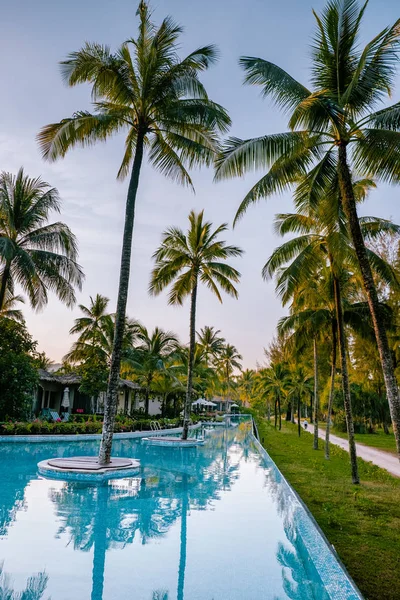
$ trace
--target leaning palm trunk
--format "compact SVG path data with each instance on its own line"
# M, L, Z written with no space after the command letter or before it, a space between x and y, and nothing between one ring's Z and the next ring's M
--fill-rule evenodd
M342 380L343 394L349 445L349 452L351 467L352 480L354 484L359 484L359 480L355 442L354 437L354 426L352 414L351 399L349 379L347 364L347 352L346 335L344 325L340 286L339 281L335 277L334 282L335 306L337 315L338 335L340 358L341 362Z
M369 307L371 314L381 363L384 377L388 401L393 425L393 431L396 441L397 451L400 458L400 400L398 387L394 372L393 364L385 327L380 314L378 297L358 218L351 176L347 161L347 154L346 145L339 145L338 177L344 210L348 221L354 246L358 260Z
M329 397L328 405L327 418L326 428L325 447L325 457L328 461L330 458L330 427L332 411L334 397L335 387L336 370L337 354L337 325L334 320L332 323L332 356L331 360L332 364L331 369L331 381Z
M189 358L188 363L188 371L187 388L184 409L184 417L182 439L186 440L188 436L188 431L191 411L192 391L193 368L195 349L195 340L196 330L195 326L196 318L197 285L197 280L194 284L191 294L190 326Z
M319 402L318 377L318 361L317 342L314 336L313 344L314 366L314 392L313 413L314 428L313 449L318 450L318 424Z
M126 320L126 309L129 285L132 243L136 200L140 171L143 158L144 134L139 131L137 139L136 150L128 192L126 206L125 221L121 260L117 308L115 319L115 325L113 347L108 387L104 411L104 419L101 443L99 455L99 463L104 464L109 463L111 455L114 424L118 397L118 383L120 371L121 357Z

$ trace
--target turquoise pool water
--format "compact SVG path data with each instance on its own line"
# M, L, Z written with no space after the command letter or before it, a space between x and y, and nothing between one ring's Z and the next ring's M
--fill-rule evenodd
M0 443L0 453L3 475L0 492L0 561L3 565L3 573L0 577L0 598L6 597L5 588L18 593L30 586L30 595L24 596L24 600L180 600L354 600L360 597L301 505L267 455L261 452L246 424L234 427L205 430L206 445L191 449L152 448L137 440L115 441L113 455L136 457L142 461L138 477L112 481L102 486L47 480L38 476L36 466L39 461L51 456L88 455L96 453L98 442L73 442L29 444Z

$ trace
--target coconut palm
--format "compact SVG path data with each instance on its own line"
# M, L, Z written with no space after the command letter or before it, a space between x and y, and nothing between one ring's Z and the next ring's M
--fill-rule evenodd
M76 238L65 224L60 222L48 223L50 211L60 212L60 198L57 190L39 178L29 178L21 167L16 176L3 172L0 177L0 311L9 296L14 294L14 288L17 283L26 293L33 308L39 310L48 303L48 291L54 292L60 300L70 307L75 303L75 287L81 289L84 276L81 268L77 263L77 245Z
M344 326L347 321L355 330L362 331L368 329L369 319L365 317L365 304L356 301L359 294L359 288L352 275L359 273L357 258L348 233L339 194L334 192L334 196L327 197L315 207L308 205L294 214L278 215L275 224L276 231L282 235L289 233L301 234L277 248L273 253L263 269L263 276L267 278L277 273L277 290L285 303L300 290L313 290L311 300L316 306L305 306L306 310L288 320L287 324L296 322L296 326L314 323L311 330L318 331L321 327L321 323L326 322L332 337L331 386L326 433L325 455L329 459L330 418L334 393L336 366L337 340L339 344L344 400L354 481L358 480L356 473L357 468L347 362L347 347L346 334ZM373 239L385 232L395 233L400 228L389 221L371 217L365 217L360 220L365 238ZM396 283L395 273L388 263L372 250L368 249L368 255L375 272L387 285ZM372 182L359 180L354 186L356 195L359 201L363 200ZM353 304L346 297L345 317L343 312L342 291L343 284ZM315 424L314 446L318 447L318 420ZM324 273L321 278L316 278L316 273ZM282 267L288 260L292 261L288 266ZM328 262L329 274L325 274Z
M192 361L192 392L202 396L212 396L210 392L218 382L218 379L214 368L208 365L203 347L196 343ZM189 368L190 354L190 348L185 347L178 350L174 358L175 359L171 367L171 371L175 374L185 388L187 390L187 384Z
M279 417L279 430L281 430L281 410L282 398L286 395L288 382L288 371L287 366L281 363L273 363L267 368L260 369L257 374L256 391L267 400L272 397L274 401L275 429L277 426L277 422Z
M246 369L241 372L238 382L239 390L243 393L245 405L250 403L250 401L253 395L256 378L256 371L250 369Z
M220 371L222 376L225 381L227 394L229 397L232 376L235 370L241 370L242 365L241 362L243 358L240 354L235 346L231 344L225 344L219 356L218 361L218 368Z
M179 344L177 337L172 332L160 330L157 326L151 334L145 326L139 324L136 335L137 344L128 354L128 358L127 362L133 369L137 379L145 389L145 413L149 414L149 399L153 381L156 373L165 369L165 362L176 350Z
M72 346L71 350L65 355L63 360L68 363L80 364L95 357L101 362L110 366L112 354L114 334L114 316L107 311L109 299L99 294L97 294L94 298L90 297L90 305L87 307L81 304L79 307L84 316L76 319L73 326L70 330L70 334L80 334L77 340ZM126 318L121 357L122 362L126 359L127 352L132 346L135 340L139 325L136 321Z
M118 176L121 180L131 172L127 196L113 352L105 410L102 440L99 457L101 462L110 462L114 422L117 403L118 384L129 284L135 206L141 168L145 153L151 165L166 176L181 184L193 187L187 168L211 164L214 158L218 133L225 131L230 121L225 109L210 100L198 75L216 61L217 54L215 46L207 46L197 49L181 61L178 56L178 39L183 29L170 18L165 18L159 27L152 23L147 3L141 0L138 10L140 23L137 37L126 42L113 54L107 46L87 43L80 51L71 54L62 64L63 77L71 87L82 82L91 84L94 103L94 112L81 111L66 119L43 128L39 135L39 142L46 160L54 160L63 156L75 145L87 146L106 139L122 131L126 133L125 150Z
M207 365L208 367L209 359L213 360L217 359L223 348L224 343L225 339L219 335L221 332L218 328L217 330L212 326L206 326L197 333L199 345L202 347Z
M14 307L18 303L25 303L24 298L20 295L12 295L7 289L6 292L2 307L0 310L0 316L14 320L22 323L24 320L23 314L21 310Z
M226 262L230 257L237 257L242 254L242 250L235 246L227 245L225 241L219 239L220 235L227 230L227 224L222 224L213 231L211 222L204 221L204 211L197 213L191 211L189 215L189 228L186 234L181 228L171 227L163 233L161 246L154 252L155 266L152 272L149 290L151 294L157 295L170 285L169 304L175 304L182 305L184 300L190 295L190 332L187 389L184 413L183 439L187 439L192 395L193 362L195 353L196 315L198 286L202 283L207 286L222 304L221 290L237 299L238 293L233 283L239 283L240 273Z
M309 395L312 391L312 379L313 379L307 369L305 369L303 365L291 364L288 369L289 370L287 386L288 395L293 397L297 403L297 413L298 435L301 436L301 403L304 396ZM294 410L295 403L293 403L293 415L295 408Z
M320 16L314 13L317 23L312 48L311 90L297 81L277 65L259 58L243 57L240 62L246 74L245 82L262 87L263 95L272 97L289 116L289 131L247 140L232 138L226 142L217 165L217 177L242 176L245 172L255 168L267 168L267 172L253 187L243 200L236 216L236 221L242 216L250 204L290 187L299 175L306 175L309 200L315 204L326 191L328 184L338 181L342 202L356 253L371 314L382 366L398 451L400 454L400 399L384 322L380 314L378 297L358 216L353 184L353 172L366 173L378 181L398 182L400 177L400 102L376 111L376 106L391 95L400 51L400 19L383 30L362 49L359 45L359 33L367 2L360 7L357 0L331 0Z

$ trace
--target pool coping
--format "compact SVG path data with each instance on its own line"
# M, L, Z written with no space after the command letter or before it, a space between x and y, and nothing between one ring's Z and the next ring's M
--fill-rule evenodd
M103 434L71 434L67 435L57 434L50 434L48 435L0 435L0 443L22 443L29 442L38 443L49 442L53 443L57 442L74 441L87 441L100 440ZM147 437L151 434L152 437L168 434L181 433L183 429L181 426L177 428L163 429L154 431L150 430L130 432L114 433L113 439L130 439ZM201 422L194 425L190 426L189 430L195 430L201 428L204 423Z
M333 557L339 565L353 590L352 591L357 599L358 600L365 600L358 587L346 568L339 556L333 544L330 543L308 507L296 491L287 480L267 451L253 433L251 433L253 440L259 451L261 456L271 462L276 470L279 474L287 488L291 493L312 523L319 535L322 539L328 551ZM338 597L334 598L327 589L327 592L332 600L342 600ZM313 560L317 572L321 575L320 570ZM307 550L310 550L309 544L306 543Z

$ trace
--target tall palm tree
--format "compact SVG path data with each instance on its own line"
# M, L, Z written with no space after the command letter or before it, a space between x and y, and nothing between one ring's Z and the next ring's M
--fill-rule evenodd
M301 436L301 406L302 400L305 396L310 394L312 390L312 378L309 372L305 369L303 365L291 364L289 367L289 371L287 387L289 395L294 397L295 401L297 401L297 413L298 435ZM295 404L293 402L293 414Z
M358 216L352 176L355 171L365 173L377 180L396 183L400 177L400 102L376 111L376 105L391 95L400 51L400 19L382 31L362 49L359 45L359 33L367 2L360 7L357 0L330 0L320 17L314 13L317 23L312 49L312 91L298 82L280 67L260 58L242 57L240 63L246 73L245 82L262 87L264 96L271 96L289 116L289 131L247 140L232 138L225 144L217 165L217 177L241 176L248 170L265 167L269 170L253 187L243 200L236 216L236 220L242 216L250 204L290 187L299 175L305 175L310 201L317 204L329 184L337 180L345 213L356 253L371 314L382 366L398 451L400 456L400 398L385 327L380 314L378 297Z
M172 332L164 331L157 327L150 333L145 326L139 324L136 336L137 344L128 355L128 363L133 369L138 380L145 389L145 412L149 415L149 399L153 381L156 373L165 369L165 362L177 349L179 342L177 338Z
M233 283L239 283L240 273L226 262L229 258L241 256L242 250L235 246L227 245L225 241L219 239L220 234L227 230L227 224L222 224L212 232L212 223L203 220L204 212L196 213L192 210L189 215L189 228L187 232L173 226L164 232L161 245L154 254L155 266L152 272L149 290L151 294L157 295L172 283L168 304L175 304L182 305L186 297L190 296L190 318L189 351L187 389L184 413L184 424L182 438L187 439L190 414L192 390L193 364L195 349L197 293L199 284L202 283L208 287L222 304L220 289L236 299L239 295Z
M240 354L235 346L231 344L225 344L220 354L218 361L218 366L226 384L227 396L229 396L231 382L231 378L235 370L241 370L242 365L240 361L244 358Z
M244 400L245 404L250 403L251 397L252 399L256 378L256 371L249 369L244 369L241 373L239 380L238 379L239 388L242 392L244 396Z
M39 310L48 303L48 291L54 291L60 300L71 307L75 302L75 294L74 287L81 289L84 276L81 268L77 263L77 245L76 238L65 224L60 222L48 223L50 211L60 212L60 198L57 190L39 178L28 178L21 167L16 176L3 172L0 176L0 311L9 294L13 295L15 284L20 285L28 297L33 308Z
M113 351L105 410L103 432L99 458L102 463L110 462L114 422L117 403L118 386L129 283L135 207L140 174L145 151L150 164L165 175L181 184L193 186L187 169L199 165L210 165L213 161L219 132L226 131L230 120L225 110L210 100L198 75L216 61L217 54L215 46L207 46L197 49L182 60L178 58L178 39L183 30L170 17L165 18L159 27L152 23L147 3L141 0L138 10L140 23L137 37L126 42L113 54L107 46L87 43L80 51L71 54L62 64L63 77L71 87L80 83L91 83L94 103L94 112L81 111L66 119L43 128L39 135L39 140L45 159L52 160L65 156L69 149L77 145L85 146L94 144L122 131L126 132L125 150L118 176L121 180L131 172L127 195Z
M281 363L273 363L267 368L258 370L256 388L258 393L267 399L271 397L275 400L274 401L275 429L277 426L277 422L279 418L279 430L281 430L281 407L282 399L286 393L288 384L288 371L287 366Z
M197 333L199 345L202 347L207 365L208 367L209 360L215 360L220 354L223 348L224 343L225 339L219 335L222 332L218 329L216 329L212 326L206 326Z
M275 250L263 269L263 277L269 277L278 272L277 289L285 303L301 289L311 290L314 307L306 306L306 311L292 317L286 324L290 327L289 321L310 325L314 322L314 330L320 329L323 322L327 324L331 332L332 346L331 375L331 386L326 433L325 456L329 458L330 413L331 414L335 383L337 342L339 343L343 391L349 441L350 453L354 482L358 482L356 454L347 361L347 347L345 323L349 323L355 330L364 331L369 321L365 314L365 304L358 302L359 286L355 280L359 272L357 258L350 239L339 195L335 190L333 195L321 200L317 206L310 206L307 200L301 203L303 209L294 214L278 215L275 224L276 231L282 235L289 233L300 234ZM384 232L396 233L399 228L389 221L371 217L365 217L360 220L365 238L372 239ZM395 273L388 263L368 248L368 255L375 272L387 285L396 283ZM363 200L372 182L360 181L353 184L358 201ZM318 444L318 421L315 425L315 448ZM342 286L349 298L343 298L347 306L343 306ZM288 260L292 261L286 268L282 267ZM326 264L328 264L328 276L326 272Z

